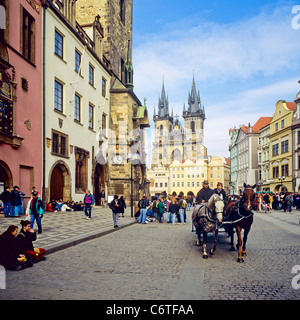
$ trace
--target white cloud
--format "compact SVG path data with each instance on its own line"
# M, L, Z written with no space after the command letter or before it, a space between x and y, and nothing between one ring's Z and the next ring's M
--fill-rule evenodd
M153 106L157 104L162 82L162 75L164 75L166 89L168 92L170 105L174 107L174 114L182 114L183 102L187 103L187 96L191 86L193 68L195 72L195 77L200 94L205 105L207 118L205 122L205 143L209 154L221 154L228 155L228 149L229 139L228 130L235 125L253 123L261 116L272 116L276 102L280 99L292 101L300 89L297 82L300 78L299 58L300 44L298 40L300 32L293 29L291 24L293 16L290 7L279 7L271 10L269 6L267 11L261 11L260 15L247 20L224 25L205 21L188 21L184 19L175 23L168 25L168 33L147 36L145 41L140 41L133 51L135 72L134 84L136 95L147 98L151 118L153 113ZM209 93L203 92L199 83L204 85Z

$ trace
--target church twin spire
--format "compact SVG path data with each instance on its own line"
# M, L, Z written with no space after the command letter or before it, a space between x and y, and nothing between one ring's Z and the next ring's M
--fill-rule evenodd
M202 107L202 104L199 91L197 92L194 76L193 74L193 79L191 91L189 92L188 99L188 107L187 111L184 103L183 110L183 118L190 116L200 116L204 118L202 119L205 119L205 115L204 104ZM158 105L158 113L156 114L155 106L154 109L153 121L165 118L170 118L171 122L172 122L173 118L173 113L172 111L172 116L170 117L169 112L169 104L168 97L165 92L165 89L164 82L163 80L161 95L159 98Z

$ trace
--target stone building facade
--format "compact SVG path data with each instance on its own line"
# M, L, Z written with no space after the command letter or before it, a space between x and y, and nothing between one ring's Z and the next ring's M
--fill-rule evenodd
M146 156L144 144L145 128L149 127L148 111L145 102L144 106L134 92L133 79L132 48L132 0L77 0L77 18L81 26L85 30L89 30L94 16L98 16L104 31L103 46L103 53L107 60L112 74L110 93L109 146L107 155L99 153L98 157L98 161L104 161L105 165L105 173L107 188L107 193L110 197L116 194L123 195L127 202L132 201L136 201L145 193L149 196L149 184L146 178Z

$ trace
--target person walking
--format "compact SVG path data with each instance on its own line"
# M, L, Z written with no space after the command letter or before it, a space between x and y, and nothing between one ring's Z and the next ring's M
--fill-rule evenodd
M162 220L162 219L164 212L165 209L164 200L162 196L159 200L158 207L158 219L159 223L163 223Z
M86 193L84 197L83 202L85 206L85 213L86 219L90 220L91 218L91 210L93 206L95 201L93 196L90 191L91 190L86 189Z
M119 199L118 195L115 195L113 200L110 202L109 207L112 211L112 216L114 223L114 228L118 228L118 222L120 207L121 203Z
M147 207L149 206L149 202L146 197L146 195L143 195L143 198L138 202L138 206L140 210L140 214L138 218L138 223L146 224L146 215Z
M177 202L175 197L173 197L169 206L169 212L170 210L172 224L175 225L175 218L178 213L179 210L179 206Z
M2 192L0 196L0 200L3 202L4 206L4 213L5 217L12 217L13 215L12 198L11 192L10 191L10 187L6 186L4 192Z
M43 202L40 200L39 195L37 191L33 191L32 194L32 198L29 200L26 211L26 214L29 218L31 223L30 224L30 228L33 229L34 221L36 221L38 226L38 233L41 234L42 232L42 225L41 220L43 216Z
M126 206L126 205L125 201L122 195L119 200L120 200L120 204L119 213L123 215L121 216L124 217L124 214Z
M103 189L102 192L100 194L100 205L103 206L104 206L105 196L105 192Z

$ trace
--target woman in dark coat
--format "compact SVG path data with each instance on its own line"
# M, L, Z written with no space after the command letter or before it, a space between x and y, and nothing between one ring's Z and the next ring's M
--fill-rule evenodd
M119 211L120 215L122 212L122 217L124 217L124 211L126 207L126 204L124 199L122 195L119 200L120 204Z
M22 228L20 232L17 236L18 247L19 247L22 253L23 254L24 254L28 261L35 263L39 261L40 261L47 259L44 257L46 250L42 248L34 248L32 242L36 240L36 232L32 229L30 227L30 221L25 220L21 220L20 224L21 224Z
M5 268L9 270L13 270L17 271L25 268L26 267L32 266L32 263L26 262L25 254L21 254L20 248L18 247L18 243L16 237L18 230L18 226L11 225L4 233L0 235L0 262Z

